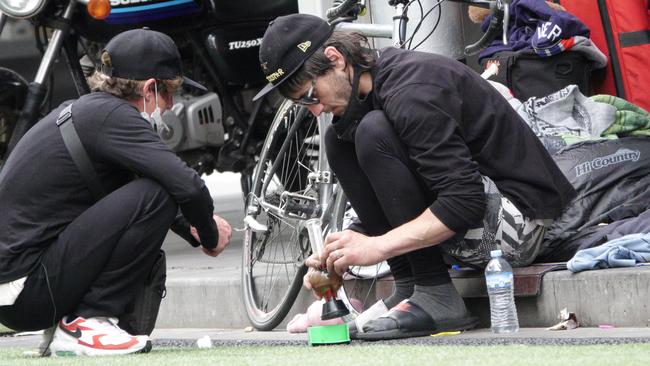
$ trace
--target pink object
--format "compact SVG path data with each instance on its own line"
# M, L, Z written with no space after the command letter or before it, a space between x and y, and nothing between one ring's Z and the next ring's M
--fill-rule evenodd
M303 333L307 332L307 328L311 326L334 325L343 323L343 319L339 318L327 320L321 320L322 307L325 301L321 299L313 302L308 308L306 313L296 314L292 320L287 324L287 331L290 333ZM363 305L358 299L350 299L352 306L359 312L363 312Z
M602 324L598 326L601 329L611 329L615 328L615 326L607 324Z

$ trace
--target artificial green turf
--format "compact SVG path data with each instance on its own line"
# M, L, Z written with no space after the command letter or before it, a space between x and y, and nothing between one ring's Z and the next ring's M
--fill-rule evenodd
M627 365L646 365L650 360L650 344L628 344L622 345L570 346L533 346L521 345L499 346L453 346L407 345L331 346L324 347L252 346L232 346L207 349L185 348L155 348L150 354L92 358L85 357L27 358L22 353L26 350L16 348L0 349L0 366L42 365L91 366L95 365L110 366L135 365L139 366L186 365L190 366L213 365L250 365L254 366L273 365L328 366L349 365L353 366L366 365L379 366L384 365L491 366L564 365L568 366Z

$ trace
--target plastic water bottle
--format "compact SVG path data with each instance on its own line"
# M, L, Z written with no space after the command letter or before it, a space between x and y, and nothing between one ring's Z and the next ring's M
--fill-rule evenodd
M502 250L495 250L490 253L492 258L487 265L485 270L486 282L490 301L491 321L491 328L493 333L513 333L519 330L518 319L514 300L513 277L512 267L508 263L502 256Z

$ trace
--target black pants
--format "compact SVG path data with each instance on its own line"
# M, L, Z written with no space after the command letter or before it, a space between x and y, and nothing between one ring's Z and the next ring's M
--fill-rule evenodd
M326 132L325 139L328 159L332 168L364 227L371 236L381 235L392 229L416 218L435 200L435 194L427 190L409 158L406 150L382 111L372 111L365 116L357 128L354 143L339 140L331 125ZM438 247L432 246L389 259L388 263L396 280L414 278L416 285L436 285L450 282L449 272Z
M125 312L125 308L133 299L135 291L143 285L145 274L150 271L177 211L177 205L159 184L147 179L138 179L109 194L75 219L43 253L39 267L29 276L22 291L14 305L0 307L0 323L16 330L35 330L47 328L55 324L64 316L72 314L85 317L105 316L118 317Z

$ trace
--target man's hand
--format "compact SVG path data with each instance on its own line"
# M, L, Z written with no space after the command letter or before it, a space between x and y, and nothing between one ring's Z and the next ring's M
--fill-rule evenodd
M214 257L218 256L227 246L230 242L232 231L230 224L225 220L217 215L213 215L213 218L217 226L219 235L218 242L216 247L210 250L202 246L202 251L207 255ZM200 242L200 238L197 231L195 227L191 226L190 228L192 236L198 241Z
M324 250L320 258L321 261L325 261L328 271L343 275L350 266L364 266L377 264L388 258L387 254L381 250L382 246L377 243L378 237L370 237L360 233L350 230L344 230L344 231L333 233L327 236L324 245ZM311 263L309 258L307 264Z
M345 273L350 266L355 266L359 265L363 266L377 264L388 258L387 254L382 251L375 241L378 240L378 237L369 237L351 230L346 230L328 235L325 240L323 253L320 256L313 254L305 260L305 265L311 268L303 278L303 286L309 290L313 290L311 283L309 279L312 272L320 269L324 263L327 267L329 273L336 273L341 276ZM320 299L320 295L314 292L316 297Z
M325 262L321 262L320 256L316 254L313 254L305 260L305 265L311 269L309 270L317 270L321 269L321 264L325 264Z
M310 278L313 272L317 271L317 269L311 268L309 268L307 272L303 277L303 285L306 289L311 290L312 293L316 299L320 300L322 297L322 295L314 290L311 283Z
M311 273L321 268L321 263L320 258L317 254L313 254L308 258L306 259L305 264L309 269L303 278L303 285L307 290L313 290L313 288L310 279ZM323 297L314 291L312 292L317 299L321 299Z
M318 269L311 266L303 278L303 284L306 289L311 290L314 295L317 299L321 299L323 297L324 291L328 289L336 293L343 283L342 277L333 272L328 272L326 273L320 270L320 265L318 265ZM313 255L307 259L306 264L309 262L313 264L318 264L320 261L319 256Z

